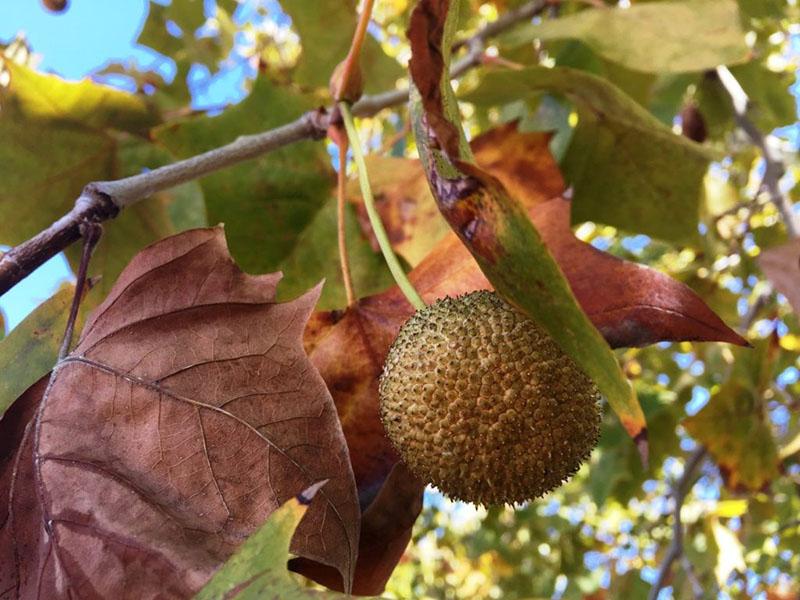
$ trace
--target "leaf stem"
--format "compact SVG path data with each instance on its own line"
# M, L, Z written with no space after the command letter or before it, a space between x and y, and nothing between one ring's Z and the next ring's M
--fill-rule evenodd
M59 362L67 356L71 345L78 313L87 283L89 263L93 252L102 234L102 226L98 223L84 221L80 226L80 232L84 240L83 249L78 271L76 285L68 319L58 356Z
M353 306L356 302L346 242L345 219L345 188L347 165L347 151L348 145L346 136L341 136L338 140L338 147L339 169L337 175L337 229L338 249L342 275L347 301L347 307Z
M392 249L388 236L375 206L374 198L372 193L367 170L360 144L352 113L348 104L340 101L339 106L357 169L359 182L364 202L370 222L383 255L393 277L411 305L418 310L427 306L408 278Z

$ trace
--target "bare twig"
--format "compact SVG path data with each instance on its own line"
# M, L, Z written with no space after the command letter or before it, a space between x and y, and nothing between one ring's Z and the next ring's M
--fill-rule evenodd
M661 564L655 581L648 595L648 600L655 600L660 592L667 584L671 571L673 563L684 555L684 529L681 517L681 512L685 499L692 487L698 470L706 456L706 452L703 447L699 447L686 460L683 473L673 486L672 490L673 502L673 533L671 542ZM685 571L688 567L689 580L697 581L690 564L687 559L683 564Z
M84 222L97 223L116 217L121 210L156 193L238 163L254 158L298 141L323 138L331 122L332 112L321 108L309 112L292 122L262 133L240 137L231 143L210 151L148 172L118 180L89 183L76 201L72 210L39 234L15 247L0 257L0 295L5 293L47 260L81 238L80 227ZM488 39L537 14L547 6L548 0L533 0L482 28L471 37L456 44L456 48L466 45L470 48L468 54L452 65L451 76L457 77L481 63L483 42ZM372 116L384 109L404 103L409 94L407 89L390 91L372 96L365 96L353 106L353 115L361 117Z
M760 190L766 190L772 203L777 207L781 214L790 237L794 239L800 237L800 223L790 200L780 189L780 180L785 173L785 166L773 147L770 143L770 137L759 130L747 114L750 106L750 100L743 88L726 66L721 66L715 69L720 82L730 97L733 106L736 123L760 151L765 163L765 172L760 186Z

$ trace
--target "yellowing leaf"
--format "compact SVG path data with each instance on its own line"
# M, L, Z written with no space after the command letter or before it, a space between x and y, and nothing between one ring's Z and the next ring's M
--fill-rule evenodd
M735 499L731 500L724 500L718 502L715 509L715 513L718 517L725 518L737 517L746 513L748 506L748 500L744 499Z
M719 550L716 564L714 571L718 583L721 587L725 585L730 575L735 571L744 572L746 569L743 553L743 547L741 543L734 533L722 524L714 517L711 522L711 526L714 539Z

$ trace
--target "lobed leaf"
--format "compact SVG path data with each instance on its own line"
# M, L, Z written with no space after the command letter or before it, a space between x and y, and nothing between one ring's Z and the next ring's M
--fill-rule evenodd
M10 73L10 84L0 90L0 135L6 142L0 148L0 180L4 181L0 194L0 244L16 245L37 234L70 210L86 183L130 175L132 167L127 160L127 147L149 144L136 138L123 140L118 131L140 135L159 120L144 98L87 81L67 82L55 76L37 73L22 65L0 60L0 65ZM116 221L105 226L106 234L94 254L95 259L89 275L102 277L100 287L107 291L132 256L144 246L174 232L163 202L146 201L123 212Z

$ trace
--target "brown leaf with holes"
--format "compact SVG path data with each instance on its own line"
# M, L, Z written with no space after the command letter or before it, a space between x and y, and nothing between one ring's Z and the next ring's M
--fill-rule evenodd
M315 497L292 542L292 552L336 568L349 588L356 562L360 514L345 442L329 392L303 351L301 337L320 290L316 289L293 301L279 304L273 299L280 275L251 276L240 272L229 255L221 228L188 231L144 249L124 271L109 296L91 317L75 350L58 364L32 421L24 416L34 401L25 396L12 408L9 426L17 438L26 437L14 459L2 464L2 499L11 498L0 518L2 597L184 598L196 592L222 562L279 506L318 480L330 480ZM40 385L28 393L42 393Z

